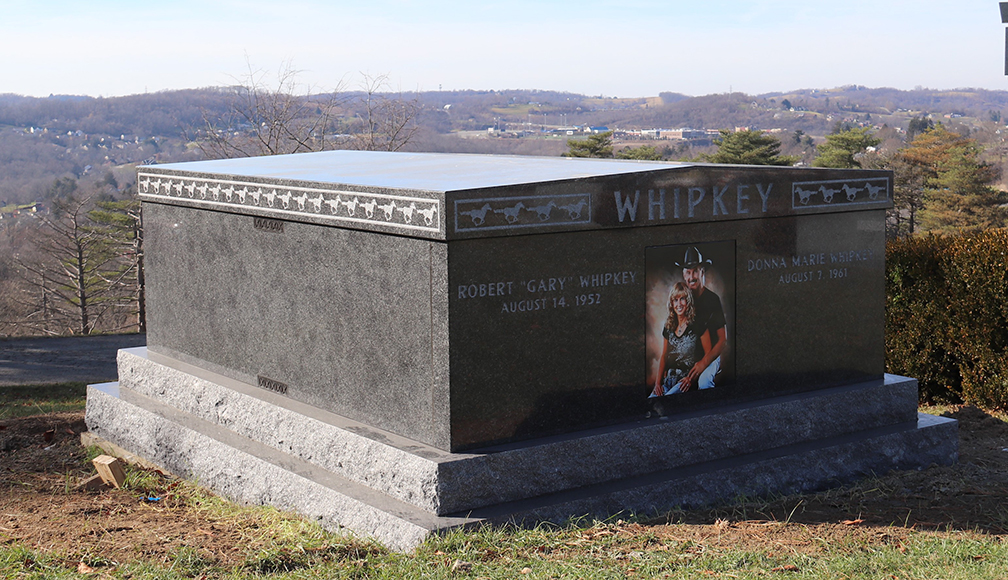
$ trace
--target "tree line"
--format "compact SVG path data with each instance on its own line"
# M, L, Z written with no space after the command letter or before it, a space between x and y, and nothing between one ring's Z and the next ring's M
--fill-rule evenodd
M538 128L577 125L641 128L745 128L777 131L784 153L810 164L815 155L815 142L821 142L836 121L863 127L872 127L887 149L904 140L903 129L911 118L942 120L948 130L976 139L980 145L1003 144L1001 117L1008 104L1008 91L958 90L954 91L873 89L858 86L750 95L736 92L692 97L669 92L650 98L604 98L557 91L527 90L399 91L386 79L369 89L365 78L353 75L330 91L295 83L295 103L310 103L317 110L326 110L330 97L336 97L326 130L311 137L338 147L356 147L376 109L395 102L412 105L414 122L405 126L415 132L403 148L428 151L550 155L561 154L564 140L538 132ZM67 176L84 180L95 172L113 171L124 184L129 164L184 161L198 159L204 153L191 145L212 132L245 134L261 124L229 115L235 100L248 95L254 76L270 93L281 84L274 76L251 68L231 86L114 97L51 96L43 99L0 94L0 206L40 200L53 178ZM647 143L665 158L681 158L709 152L709 142L659 142ZM526 138L473 139L460 137L462 131L482 132L495 125L530 129Z
M121 190L113 173L107 172L104 178L82 188L77 178L66 176L55 179L45 193L52 206L4 228L0 256L0 284L4 291L0 303L0 333L57 335L146 330L142 207L133 183ZM362 90L352 98L335 91L319 94L303 88L297 81L297 71L287 66L281 68L273 84L268 84L268 76L252 69L229 94L225 112L203 111L200 126L189 136L207 159L284 154L343 148L396 151L409 144L417 130L416 117L420 108L415 98L385 91L388 77L363 75ZM356 112L348 121L344 111L351 102Z
M295 69L285 64L274 77L250 68L234 87L194 92L202 97L182 111L188 122L181 131L178 114L153 114L157 104L167 105L178 93L137 96L151 115L148 130L168 131L169 124L182 133L175 146L155 137L124 139L112 146L98 136L59 133L63 128L115 118L124 131L136 121L121 109L127 101L84 99L37 100L0 96L0 124L33 124L61 111L33 140L22 130L0 134L0 139L31 146L9 148L34 157L38 146L59 149L64 163L85 163L91 153L149 155L170 150L174 160L192 143L201 158L278 154L344 148L394 151L415 147L429 126L478 128L491 111L518 111L523 116L547 110L602 121L636 115L654 119L674 111L686 112L696 99L670 93L662 96L662 105L649 110L643 100L619 100L619 107L606 108L607 101L564 93L517 91L467 91L468 105L451 108L440 104L457 93L403 93L390 90L387 77L362 75L355 90L316 91L299 83ZM856 119L870 116L875 109L854 103L858 90L826 98L830 108L857 112L854 118L842 117L818 145L801 127L803 103L822 96L796 95L755 99L739 94L707 97L708 101L726 110L741 111L740 102L767 119L786 111L799 126L782 139L758 129L721 130L713 149L690 158L688 149L666 142L617 148L608 132L568 141L566 155L647 160L678 159L719 163L786 165L806 162L822 167L891 169L894 173L894 207L887 215L887 234L891 239L924 233L971 231L1005 225L1005 194L992 187L999 178L997 167L984 160L985 146L956 123L936 124L923 114L910 120L904 137L890 127L875 128ZM41 186L51 205L38 215L6 224L0 235L0 334L84 334L145 329L142 213L126 165L122 172L102 168L89 173L78 166ZM541 148L515 151L543 155ZM447 151L472 151L458 148L441 143Z
M131 195L124 199L116 199L107 191L97 190L84 194L77 189L76 181L64 178L54 182L53 189L60 189L48 212L5 228L2 242L10 252L0 267L4 289L0 310L0 328L7 334L29 334L52 335L146 331L143 290L143 265L142 224L139 201Z
M49 192L54 201L49 213L5 229L4 241L12 257L0 265L5 297L0 305L0 321L6 333L75 334L145 330L142 211L132 186L120 193L114 177L110 174L87 192L81 191L76 180L64 177L53 181ZM894 206L887 214L887 237L902 238L925 232L948 233L972 232L1005 226L1007 195L991 186L998 176L993 166L980 160L983 149L974 140L950 131L940 124L920 123L906 146L894 151L878 151L880 139L865 127L839 127L818 146L813 165L820 167L886 169L894 171ZM322 107L294 108L287 106L253 110L264 119L262 132L239 133L237 141L223 142L207 136L199 143L210 152L245 154L251 146L266 154L323 149L328 144L314 132L327 114ZM779 139L759 130L724 131L716 141L717 150L698 159L705 162L759 165L793 165L796 158L782 154ZM646 145L614 151L610 131L568 142L568 156L656 160L664 156L655 147ZM410 133L395 133L404 117L395 116L409 106L398 103L390 114L375 108L374 125L359 136L361 148L394 149L403 140L408 143ZM304 113L291 117L293 109Z

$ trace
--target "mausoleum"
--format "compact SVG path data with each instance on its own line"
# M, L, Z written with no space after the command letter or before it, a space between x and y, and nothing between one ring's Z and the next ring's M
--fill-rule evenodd
M885 211L891 206L892 172L530 157L336 151L319 153L148 166L137 170L145 232L148 346L119 352L119 382L88 387L87 423L95 437L238 500L290 509L406 550L436 530L481 522L559 520L572 516L649 513L747 495L814 489L875 472L956 461L957 431L954 420L917 414L917 381L884 373Z

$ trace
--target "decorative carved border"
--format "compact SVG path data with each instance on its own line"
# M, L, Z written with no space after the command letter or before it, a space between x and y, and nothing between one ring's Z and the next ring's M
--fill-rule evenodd
M868 178L866 179L856 179L796 182L792 184L792 208L798 210L810 208L876 203L887 201L889 197L889 178Z
M591 223L591 194L587 193L456 200L454 204L455 231L459 232L539 227L554 225L568 225L574 223Z
M234 180L200 178L138 172L138 188L141 198L177 204L177 200L197 202L201 205L226 209L254 208L276 217L290 219L305 216L339 224L371 224L408 230L440 233L440 200L425 198L291 186L282 186Z

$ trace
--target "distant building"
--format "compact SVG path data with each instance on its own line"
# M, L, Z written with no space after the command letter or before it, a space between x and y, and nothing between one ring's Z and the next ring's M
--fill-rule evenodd
M35 216L32 215L43 212L43 206L41 202L36 201L28 204L11 204L0 207L0 219L9 219L25 215Z
M708 139L709 135L707 131L702 129L680 128L681 129L660 130L660 138L668 140L679 140L692 141Z

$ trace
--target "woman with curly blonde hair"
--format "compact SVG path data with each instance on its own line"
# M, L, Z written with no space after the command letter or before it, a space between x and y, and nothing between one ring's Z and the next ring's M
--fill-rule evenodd
M669 298L669 313L662 332L663 338L663 348L659 360L658 375L651 396L654 397L690 391L695 385L695 381L690 381L688 377L689 370L712 348L708 329L698 329L695 324L695 314L693 294L684 282L677 282L672 288Z

